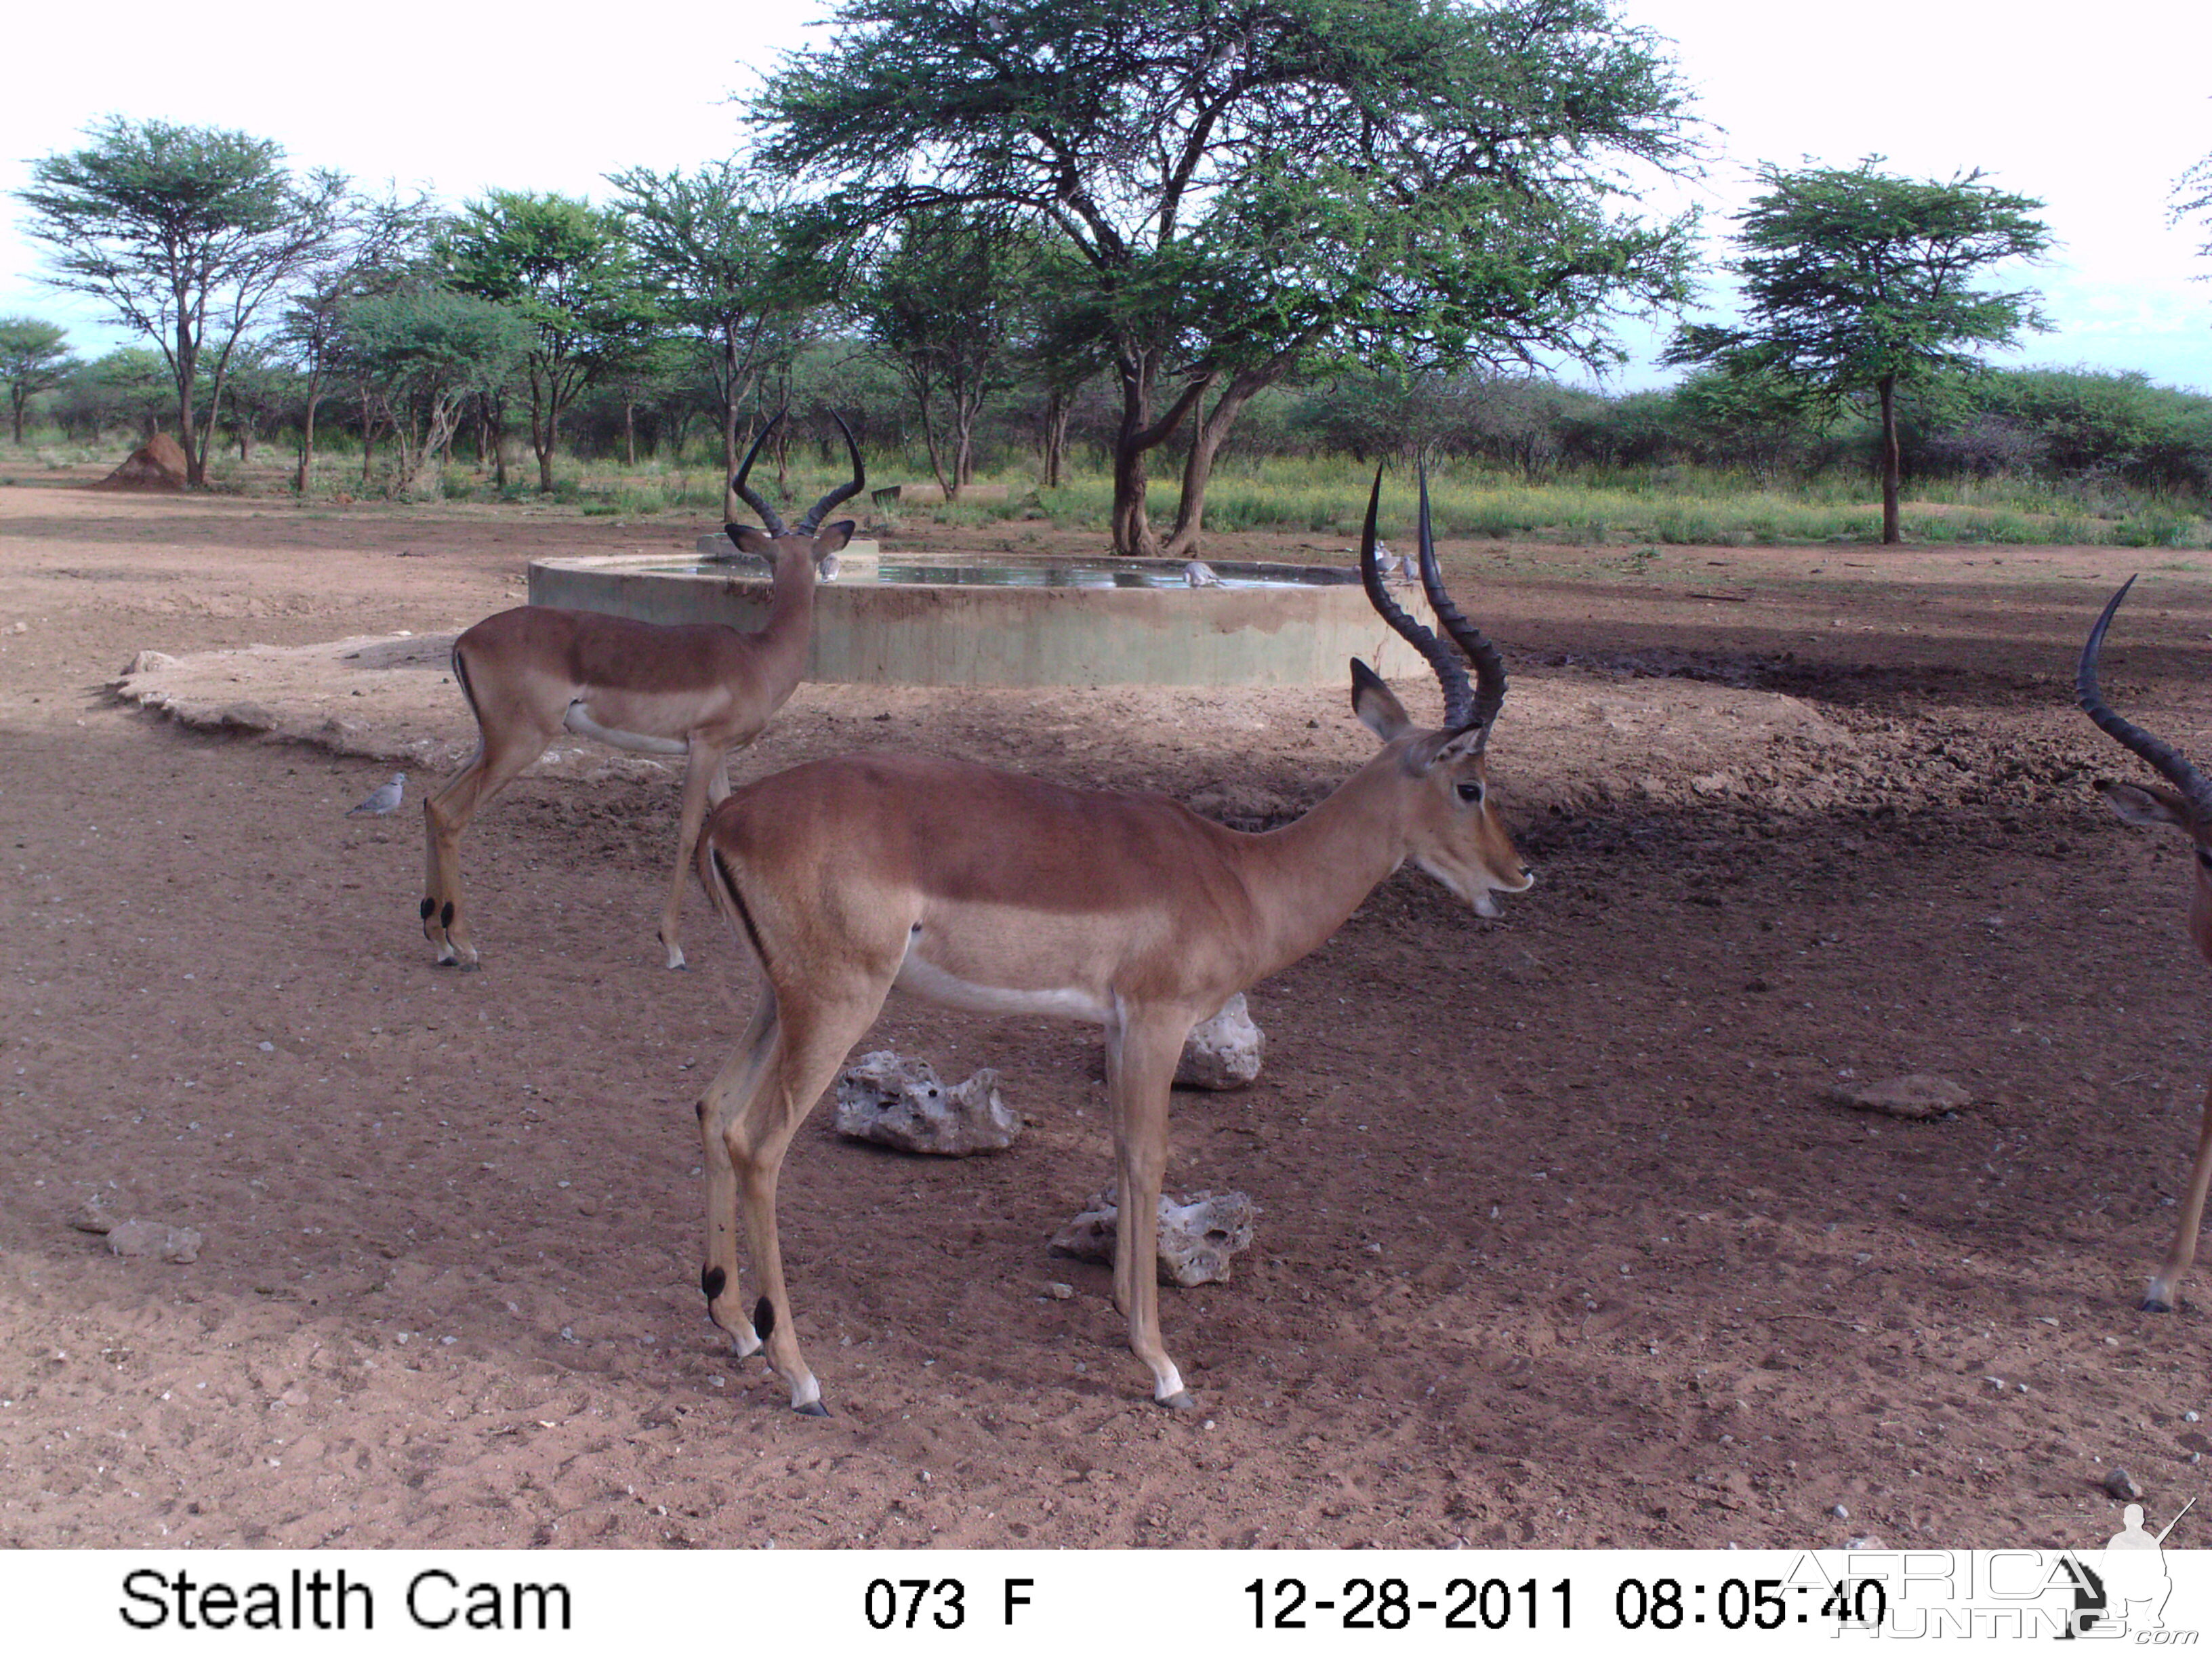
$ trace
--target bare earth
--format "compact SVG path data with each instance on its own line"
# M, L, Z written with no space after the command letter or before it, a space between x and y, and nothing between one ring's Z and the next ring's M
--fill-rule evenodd
M781 1212L799 1319L835 1418L796 1418L759 1362L734 1363L702 1317L694 1100L750 1008L749 970L695 893L687 975L665 972L651 934L673 840L674 775L580 744L515 785L465 843L485 972L435 972L418 930L420 798L473 735L442 659L453 630L517 599L529 556L690 546L690 521L90 495L52 483L0 489L0 1545L65 1545L1828 1546L2094 1544L2119 1524L2101 1483L2124 1464L2159 1522L2203 1483L2207 1278L2172 1316L2133 1311L2171 1230L2208 1063L2202 974L2179 929L2185 849L2111 818L2088 780L2139 770L2070 708L2071 655L2112 582L2147 571L2107 652L2112 700L2185 747L2212 755L2212 588L2191 556L2108 550L1632 549L1451 544L1448 572L1513 665L1492 772L1540 884L1485 924L1415 872L1387 882L1330 945L1252 995L1270 1056L1248 1093L1178 1096L1170 1189L1242 1188L1263 1212L1232 1283L1164 1295L1166 1337L1201 1404L1187 1418L1153 1407L1097 1268L1044 1250L1109 1166L1095 1031L894 1004L873 1036L958 1078L988 1063L1031 1127L1009 1153L954 1164L838 1142L817 1111L786 1168ZM739 773L877 745L969 757L1079 782L1163 789L1238 821L1275 820L1316 800L1370 750L1340 687L1295 692L954 693L805 686ZM1832 1104L1829 1087L1916 1072L1954 1079L1973 1103L1950 1118L1909 1123ZM96 1191L112 1212L201 1231L197 1262L119 1259L69 1218ZM1092 538L1012 526L1006 535L904 530L906 544L1092 548ZM1340 558L1336 540L1239 535L1219 555ZM411 773L401 815L353 820L343 811L399 766ZM144 707L111 688L142 648L185 659L131 682Z

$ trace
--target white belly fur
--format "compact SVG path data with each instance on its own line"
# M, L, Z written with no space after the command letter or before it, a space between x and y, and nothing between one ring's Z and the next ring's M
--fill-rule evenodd
M981 985L964 981L921 958L908 951L894 982L896 987L933 1002L969 1012L1008 1014L1033 1014L1072 1018L1104 1025L1111 1022L1111 1007L1091 993L1079 988L1026 989Z
M641 734L605 727L592 719L581 700L570 703L564 716L564 725L571 731L629 751L668 755L687 754L689 745L682 740Z

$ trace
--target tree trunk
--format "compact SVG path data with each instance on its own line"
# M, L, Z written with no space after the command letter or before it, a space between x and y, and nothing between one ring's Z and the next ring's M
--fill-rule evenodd
M204 483L204 459L197 441L197 426L193 395L197 368L198 343L191 327L192 313L180 291L175 325L175 354L172 367L176 375L179 424L179 442L185 459L187 486L198 487Z
M915 390L917 407L921 418L930 469L947 503L957 499L959 483L957 471L949 477L942 461L934 410L933 387L931 380L910 370L910 380Z
M1070 419L1073 398L1057 386L1048 389L1043 426L1043 448L1044 488L1058 489L1062 482L1066 448L1066 435Z
M1187 386L1167 413L1156 421L1148 421L1159 357L1158 348L1130 345L1120 351L1117 367L1123 390L1122 416L1115 436L1112 551L1124 556L1158 556L1159 550L1146 514L1147 458L1150 450L1163 442L1181 423L1193 404L1212 384L1212 375L1200 376Z
M24 411L27 396L20 383L11 388L11 401L13 422L13 441L19 448L23 444Z
M1205 495L1215 459L1241 410L1256 393L1279 379L1290 367L1290 359L1285 358L1260 368L1237 373L1212 408L1195 422L1184 471L1176 521L1163 553L1171 558L1195 558L1201 534Z
M1901 542L1899 504L1901 460L1895 413L1895 376L1885 376L1878 382L1881 428L1881 471L1883 497L1883 544L1896 544Z
M633 471L637 465L635 416L635 399L625 398L624 404L625 465Z
M295 494L305 495L310 484L315 447L315 420L321 393L321 370L319 367L311 372L307 392L300 455L295 479Z

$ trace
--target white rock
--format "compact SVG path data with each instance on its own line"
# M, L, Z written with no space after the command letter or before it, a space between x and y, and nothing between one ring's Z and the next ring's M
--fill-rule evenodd
M1157 1274L1161 1283L1188 1287L1230 1279L1231 1257L1251 1245L1259 1208L1245 1194L1200 1191L1181 1200L1164 1192L1158 1201ZM1082 1212L1052 1238L1049 1247L1055 1254L1110 1263L1114 1258L1118 1218L1117 1193L1111 1187L1088 1200Z
M1233 995L1216 1016L1194 1027L1185 1042L1174 1079L1175 1085L1218 1091L1232 1090L1249 1086L1260 1074L1264 1054L1265 1036L1249 1017L1243 993Z
M1972 1103L1972 1092L1954 1080L1931 1074L1913 1074L1879 1081L1836 1085L1826 1091L1834 1103L1907 1120L1929 1119L1965 1109Z
M156 1222L134 1219L113 1225L106 1234L108 1247L116 1255L129 1257L157 1255L165 1261L179 1263L196 1261L204 1237L195 1229L170 1227Z
M836 1092L836 1128L840 1134L919 1152L956 1158L1006 1148L1022 1130L1021 1117L1006 1105L997 1089L997 1073L987 1067L958 1085L945 1085L927 1062L905 1060L890 1050L866 1054L840 1076Z

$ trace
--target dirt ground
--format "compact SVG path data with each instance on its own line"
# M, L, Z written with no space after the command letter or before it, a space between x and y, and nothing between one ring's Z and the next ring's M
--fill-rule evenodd
M797 1418L760 1362L735 1363L702 1317L694 1102L750 1006L747 969L696 892L686 915L691 973L666 973L652 933L673 842L673 775L580 744L516 784L467 842L483 973L436 972L417 928L420 818L343 816L398 764L431 783L472 735L442 661L442 636L517 598L529 556L686 547L703 526L527 511L94 495L54 479L0 489L0 1542L10 1546L2090 1546L2119 1525L2104 1480L2124 1465L2158 1525L2204 1485L2208 1280L2164 1317L2133 1307L2170 1234L2208 1068L2205 975L2180 931L2185 849L2112 818L2088 781L2141 771L2071 708L2071 656L2112 582L2146 572L2108 647L2107 693L2143 724L2212 756L2212 591L2197 556L2093 549L1662 549L1450 543L1448 574L1512 665L1492 775L1540 883L1484 923L1416 872L1386 882L1329 945L1252 994L1268 1066L1247 1093L1178 1096L1170 1189L1240 1188L1262 1212L1231 1283L1164 1295L1165 1334L1201 1406L1185 1417L1153 1407L1097 1268L1044 1249L1108 1169L1096 1032L894 1003L869 1042L920 1055L954 1079L988 1063L1030 1127L1003 1156L931 1162L838 1141L817 1111L786 1167L781 1210L798 1316L836 1417ZM1344 691L972 693L805 686L738 772L875 745L971 757L1073 781L1164 789L1239 822L1277 821L1318 799L1370 750ZM1910 1123L1833 1104L1834 1085L1925 1071L1972 1091L1955 1115ZM196 1262L119 1258L69 1220L95 1191L112 1211L202 1231ZM1224 536L1219 555L1340 558L1335 542ZM142 649L184 658L132 681L144 707L112 689ZM906 529L903 544L994 546L997 534ZM1092 539L1012 528L1030 550Z

